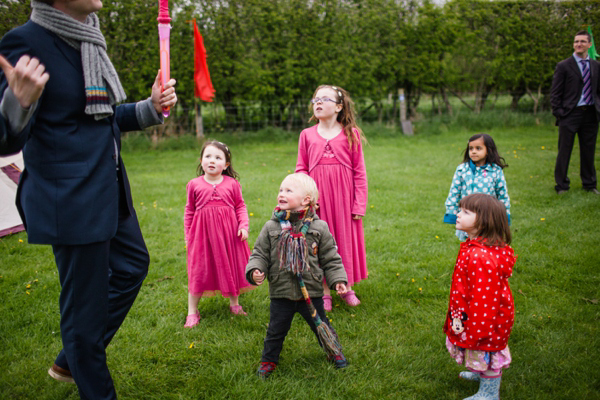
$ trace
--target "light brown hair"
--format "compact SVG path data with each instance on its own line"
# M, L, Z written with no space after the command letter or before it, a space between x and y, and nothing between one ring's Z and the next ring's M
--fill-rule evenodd
M314 91L313 99L321 88L327 88L332 89L335 93L335 99L337 104L342 104L342 108L337 117L337 121L342 125L351 150L361 142L366 145L367 140L362 131L358 126L356 122L356 113L354 103L346 90L338 86L326 85L321 85ZM316 122L319 120L314 116L312 102L309 106L309 112L313 113L308 122Z
M501 246L510 244L511 240L511 234L508 223L507 211L503 203L490 195L479 193L475 193L462 198L459 204L459 208L468 210L476 214L475 224L476 234L480 241L486 245Z

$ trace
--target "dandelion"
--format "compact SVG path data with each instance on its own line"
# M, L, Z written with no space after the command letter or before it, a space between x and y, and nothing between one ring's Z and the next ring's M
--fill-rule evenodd
M26 291L26 294L29 295L30 295L30 291Z
M31 288L31 284L27 284L26 287L26 289L30 289Z
M420 291L418 292L422 292L422 288L417 289Z
M257 201L261 201L260 197L259 199L258 197Z
M533 178L533 176L530 176L530 178Z
M253 217L251 216L254 216L254 213L250 212L249 215L249 216Z
M190 349L194 347L194 342L190 343L190 344L188 348Z
M21 239L17 240L20 242L18 243L23 243L23 240Z
M516 154L517 153L516 150L513 150L513 153Z
M397 273L396 276L399 277L399 273Z
M424 277L424 281L425 280L428 278Z
M541 149L544 150L545 148L545 146L541 146Z
M144 204L144 202L141 202L140 205L143 206Z
M540 218L541 221L545 221L545 218Z
M374 205L370 205L370 208L373 209L374 207Z
M411 278L411 282L414 283L415 281L414 277L412 280Z
M286 171L289 173L291 173L291 170Z
M439 239L439 236L437 235L434 237L437 239Z

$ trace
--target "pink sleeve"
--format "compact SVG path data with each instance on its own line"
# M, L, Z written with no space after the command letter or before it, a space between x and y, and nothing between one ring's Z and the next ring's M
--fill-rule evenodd
M297 162L295 172L300 173L309 174L309 165L307 148L306 141L306 134L302 131L299 138Z
M238 229L244 229L248 232L249 226L249 219L246 205L243 198L240 184L238 181L234 181L234 191L233 189L234 199L233 197L236 215L238 223Z
M359 140L358 146L353 149L351 153L355 192L354 193L354 201L351 213L354 215L358 215L365 216L368 197L368 186L366 170L362 148L362 144Z
M190 181L187 185L187 199L184 214L184 226L185 240L187 241L189 230L191 226L195 212L195 194L193 181Z

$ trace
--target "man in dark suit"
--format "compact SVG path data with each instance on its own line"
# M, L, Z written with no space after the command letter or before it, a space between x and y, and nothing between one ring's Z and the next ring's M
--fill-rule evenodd
M578 134L580 150L580 174L584 190L598 194L596 174L594 163L595 148L598 131L598 122L600 114L600 64L588 58L588 50L591 46L591 37L587 31L580 31L575 36L573 48L574 52L572 56L558 63L554 74L551 91L551 99L552 113L557 119L556 124L559 128L558 152L555 168L556 193L562 194L570 189L570 181L567 175L570 158L573 147L575 135Z
M77 384L81 398L90 399L115 399L116 394L106 362L105 349L125 318L137 295L148 270L149 258L133 205L127 175L120 155L121 133L163 123L161 108L175 105L174 79L162 85L157 75L149 99L135 103L116 105L126 96L106 52L106 45L95 14L102 6L101 0L32 0L32 20L6 34L0 43L0 62L3 72L0 76L0 153L7 154L23 148L25 167L18 187L17 204L27 230L29 243L52 245L61 285L60 300L62 349L48 373L55 379Z

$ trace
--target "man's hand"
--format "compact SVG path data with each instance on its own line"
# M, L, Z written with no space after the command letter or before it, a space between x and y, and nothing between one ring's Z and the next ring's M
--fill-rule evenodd
M18 60L17 64L13 67L10 62L0 55L0 65L6 77L8 84L15 96L18 100L22 108L27 109L39 99L49 78L49 74L45 70L44 65L40 63L38 59L29 57L28 55L24 55Z
M176 79L170 79L164 87L164 91L162 84L160 74L161 76L161 72L159 69L156 77L155 81L152 87L151 100L155 109L159 115L162 113L163 108L172 107L176 104L177 100L176 92L174 87L176 83Z
M252 277L254 281L257 285L261 285L263 283L265 276L265 274L259 270L258 269L254 269L252 273Z

